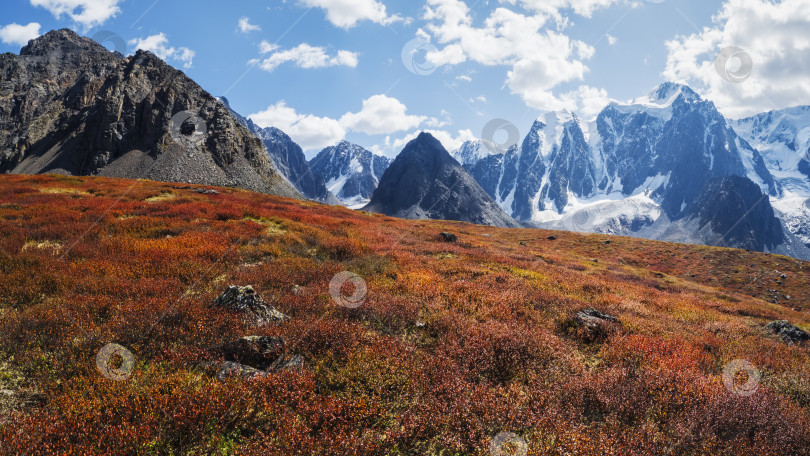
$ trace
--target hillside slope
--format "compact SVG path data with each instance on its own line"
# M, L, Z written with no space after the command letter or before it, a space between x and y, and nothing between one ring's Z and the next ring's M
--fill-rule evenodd
M723 248L681 245L629 238L527 229L507 229L436 220L405 220L229 188L201 188L175 184L94 177L1 175L0 180L0 438L0 448L9 454L156 454L366 455L439 454L490 455L501 441L526 442L527 455L665 455L810 454L810 345L785 343L765 325L783 319L809 330L810 264L789 258ZM250 372L249 378L208 373L211 363L224 366L241 336L267 336L264 355L280 346L282 355L301 360L301 366ZM256 295L290 318L262 326L211 304L230 285L252 285ZM757 390L735 395L724 384L723 371L735 360L746 360L760 373ZM119 343L133 357L100 370L98 364L108 343ZM457 242L447 242L441 232L455 233ZM353 282L330 284L342 275Z

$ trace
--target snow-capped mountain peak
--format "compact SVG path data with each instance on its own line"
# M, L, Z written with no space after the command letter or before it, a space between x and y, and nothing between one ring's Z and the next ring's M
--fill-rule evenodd
M359 208L368 203L384 172L390 164L390 160L383 156L374 154L358 145L343 140L336 145L324 149L308 163L314 173L326 181L326 186L344 205L354 208Z
M473 164L488 156L502 154L497 148L493 147L481 139L465 141L459 148L451 152L451 156L459 162L463 166Z

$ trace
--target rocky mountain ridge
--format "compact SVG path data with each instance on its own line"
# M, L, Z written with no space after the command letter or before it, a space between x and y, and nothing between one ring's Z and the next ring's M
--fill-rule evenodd
M0 172L35 174L54 173L154 179L165 181L236 187L296 198L301 196L268 158L259 139L236 121L227 108L180 71L173 68L151 53L139 50L133 56L123 57L86 38L65 29L50 32L32 41L17 55L8 53L0 56Z

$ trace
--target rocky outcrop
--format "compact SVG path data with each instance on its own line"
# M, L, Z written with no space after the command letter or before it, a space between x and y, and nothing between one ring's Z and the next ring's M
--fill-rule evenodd
M441 232L440 235L441 238L444 242L453 243L457 242L458 239L456 235L452 233L446 232Z
M777 320L766 325L766 329L779 336L780 336L783 341L791 345L803 342L810 340L810 334L793 325L785 320Z
M142 51L125 58L69 30L51 31L32 41L18 54L0 54L0 172L33 174L54 173L152 179L163 181L234 187L291 197L301 196L271 163L260 140L238 122L224 106L183 73L173 68L151 53Z
M580 325L591 327L597 326L606 322L614 323L618 322L618 317L603 313L593 308L589 308L577 313L575 319Z
M231 285L219 296L213 301L213 306L221 308L244 315L247 319L261 325L273 322L282 322L290 318L265 302L255 291L252 286L241 286Z
M263 377L272 372L295 369L303 367L303 360L301 356L288 353L286 349L284 339L280 337L254 336L244 337L224 345L221 350L226 361L213 361L205 362L199 365L202 370L216 377L220 380L225 380L230 377L237 377L247 380Z
M603 342L613 333L619 329L619 321L617 317L599 311L593 308L587 308L577 313L577 314L563 322L561 330L565 333L583 342L589 343L598 342Z
M283 338L279 337L253 336L246 336L224 346L223 351L226 360L248 365L261 370L267 369L274 365L285 353L285 344Z

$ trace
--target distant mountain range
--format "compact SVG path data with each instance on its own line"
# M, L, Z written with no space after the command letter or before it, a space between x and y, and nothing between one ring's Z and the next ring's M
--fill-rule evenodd
M627 103L610 103L589 123L568 112L546 113L534 122L522 142L502 151L481 140L467 142L451 154L430 134L420 134L393 161L345 141L322 150L308 163L301 148L279 128L261 128L231 109L227 99L213 97L186 76L147 51L126 58L68 30L58 30L33 40L18 54L0 54L0 172L99 175L238 187L411 218L439 218L502 226L527 226L635 236L662 240L746 248L810 259L810 107L799 107L728 121L713 105L686 86L666 82L640 98Z
M490 152L482 141L470 141L452 153L500 206L512 217L529 226L626 235L682 242L733 246L810 258L809 164L806 157L810 133L810 116L806 108L769 113L735 122L725 119L710 101L704 100L687 86L665 82L645 96L627 103L610 103L591 123L565 112L548 113L533 123L522 143L502 152Z

